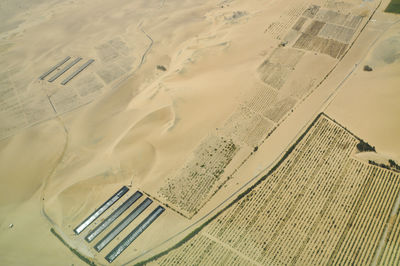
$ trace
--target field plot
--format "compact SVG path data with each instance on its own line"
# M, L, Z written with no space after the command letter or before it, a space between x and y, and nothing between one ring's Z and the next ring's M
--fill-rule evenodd
M274 38L279 40L283 38L287 31L306 10L307 10L308 4L306 1L296 1L295 0L287 4L288 8L284 11L283 16L280 17L279 21L274 22L269 25L265 31L267 33L274 37Z
M86 100L90 100L101 94L102 90L104 86L102 82L97 78L95 74L91 73L89 73L75 82L74 84L74 88L79 96L80 97Z
M302 34L296 42L293 47L301 49L309 50L328 55L334 58L340 58L344 53L346 51L347 45L334 40L322 38L320 37L306 34Z
M126 72L118 65L114 63L112 63L101 68L97 73L102 80L107 84L109 84L114 81L123 76Z
M253 264L270 265L293 264L301 265L308 264L370 264L375 255L386 224L391 221L392 226L386 240L381 261L396 261L399 248L396 242L399 228L398 215L390 217L392 212L397 213L395 203L400 194L400 175L392 171L362 162L353 158L352 154L358 151L356 147L361 140L322 113L313 123L273 170L243 194L192 238L160 257L154 257L155 262L161 265L173 265L179 263L205 265L209 263L216 264L224 263L227 258L236 258L240 265Z
M324 26L319 33L320 36L326 38L332 38L340 42L345 43L349 43L355 31L352 29L337 25L329 24L324 24Z
M2 82L0 80L0 119L3 123L0 123L0 139L5 138L16 133L20 129L28 126L42 120L47 119L53 116L54 112L47 98L45 91L43 91L39 85L33 86L28 90L25 90L25 87L18 87L18 84L13 82L13 79L7 79Z
M258 70L261 80L272 87L278 90L282 87L290 72L294 70L294 68L301 58L304 52L294 49L276 48L270 57L262 63Z
M312 35L313 36L317 36L321 30L326 24L326 23L319 21L315 20L311 22L309 26L305 28L304 34Z
M129 56L129 52L131 49L124 40L120 36L115 38L107 41L96 47L96 52L102 63L102 66L99 67L96 72L99 77L107 84L117 80L132 70L135 59L133 57Z
M265 61L260 67L259 69L260 75L261 80L265 82L267 84L276 89L280 89L284 83L285 80L289 74L291 70L279 64L274 64L268 61Z
M277 47L272 53L258 68L258 73L261 80L267 85L263 88L255 88L255 93L250 100L245 102L248 107L274 123L278 123L297 103L297 95L292 96L285 92L280 91L290 77L291 73L295 71L297 65L305 54L304 51L285 47ZM273 126L265 127L265 131L267 131Z
M274 122L277 122L281 120L285 114L291 110L295 105L297 101L296 100L295 98L288 96L290 97L285 97L277 100L273 105L267 107L265 111L264 110L264 115Z
M310 19L314 18L318 11L319 11L320 7L321 6L316 5L312 5L304 11L302 15L305 17L312 18Z
M132 48L121 35L103 42L93 48L93 57L66 55L59 51L53 51L47 56L49 63L41 58L33 64L34 68L28 64L8 66L0 71L0 93L2 104L0 108L0 118L3 123L0 126L0 139L13 135L21 129L73 110L89 103L101 95L122 78L130 74L134 69L137 55L132 52ZM7 61L7 53L2 53L0 57L2 61ZM143 37L141 32L139 39ZM139 48L137 52L143 52Z
M359 16L354 16L350 14L343 14L336 11L331 10L327 9L321 9L317 14L316 19L331 24L333 24L341 26L345 26L354 29L358 27L361 22L363 17Z
M295 48L318 52L339 59L345 52L363 18L363 17L356 15L346 14L313 5L307 9L294 25L292 29L300 33L300 35L293 46Z
M24 69L18 70L10 70L0 74L0 96L2 103L0 109L0 118L3 123L0 126L0 138L5 138L16 133L20 129L50 118L57 114L65 113L91 101L102 92L103 83L87 69L93 60L89 59L86 63L80 64L81 59L68 56L66 57L60 57L54 61L55 65L51 66L38 77L24 75ZM66 84L61 84L64 80Z
M300 31L302 28L304 24L307 20L308 19L304 17L300 17L297 21L292 28L292 29L296 31Z
M193 216L205 202L209 198L211 193L214 192L214 186L220 181L220 177L226 167L240 148L230 139L214 135L210 135L203 140L193 153L192 157L188 159L184 167L179 170L174 176L167 181L167 185L161 188L159 192L160 196L166 199L173 207L177 209L183 214L188 217Z
M248 95L247 99L244 100L244 105L248 108L254 112L262 114L263 113L264 113L266 107L273 105L276 101L279 94L276 90L266 85L261 84L263 85L256 85L250 95Z
M239 106L239 107L226 122L226 123L222 129L225 135L229 136L235 140L235 142L242 142L250 147L254 147L258 145L263 140L265 136L272 128L274 124L270 120L263 116L255 112L244 106Z

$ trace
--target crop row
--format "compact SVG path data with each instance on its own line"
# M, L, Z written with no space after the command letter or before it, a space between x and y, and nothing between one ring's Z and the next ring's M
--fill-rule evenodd
M359 161L351 157L359 140L349 132L326 117L322 115L281 164L265 179L235 203L215 218L196 235L180 247L169 252L167 256L161 257L163 263L167 259L173 264L181 263L190 264L218 264L225 263L224 258L236 254L245 259L242 264L254 262L263 265L292 264L302 265L307 264L370 264L377 254L377 248L382 239L384 229L389 223L389 233L386 237L380 260L380 264L395 264L399 259L399 247L400 219L398 213L389 220L400 191L400 175L392 171ZM219 255L213 254L214 250L218 250Z
M353 29L358 27L361 22L363 17L361 16L356 16L349 14L343 14L339 12L327 9L322 9L317 13L316 18L317 20L336 25L348 27Z
M280 17L279 21L271 23L265 32L267 32L277 39L281 39L288 29L293 25L296 20L306 9L309 1L299 1L297 0L287 4L287 6L289 6L288 10L284 12L283 16Z
M264 111L264 115L271 120L275 122L279 122L295 105L298 101L294 98L289 96L289 97L282 98L276 102L273 106L271 106Z
M225 135L231 138L235 139L235 142L240 142L245 144L251 147L254 147L258 145L272 128L274 124L270 120L244 106L239 106L233 113L227 121L221 131Z
M249 98L249 99L244 102L244 105L250 109L251 110L257 113L262 114L267 107L271 106L275 103L278 96L278 92L274 89L270 87L267 85L263 85L255 88L253 93Z
M249 261L239 256L234 252L224 247L220 244L203 235L204 234L198 234L192 239L186 243L177 250L175 250L162 257L155 262L160 265L252 265Z
M386 245L380 263L382 265L394 265L400 261L400 243L399 245L400 237L400 215L397 211L395 218L392 222L393 222L390 234L389 235L386 240Z
M251 192L223 215L215 220L207 231L222 241L250 257L257 258L258 261L268 263L273 261L278 263L277 259L286 254L292 254L295 247L289 247L305 238L304 232L311 229L312 221L319 215L327 200L327 196L338 181L333 177L340 174L352 149L356 145L356 140L341 128L334 126L329 120L324 119L317 122L314 129L299 145L296 149L278 169L258 187Z
M373 166L367 166L376 168L368 177L368 181L364 188L363 194L360 195L359 202L355 209L356 213L348 225L348 231L345 238L338 248L337 254L332 260L333 263L346 264L352 263L361 264L369 264L371 263L378 244L395 201L399 193L400 185L400 180L399 175L395 173L382 168L379 169Z
M357 194L361 189L370 171L364 164L355 160L349 160L347 163L347 169L344 174L341 181L338 185L337 190L330 201L325 213L318 222L318 225L310 236L308 243L304 247L302 253L297 255L295 260L299 265L307 263L318 265L325 264L329 261L330 257L346 227L350 218L351 218L353 205L357 198Z

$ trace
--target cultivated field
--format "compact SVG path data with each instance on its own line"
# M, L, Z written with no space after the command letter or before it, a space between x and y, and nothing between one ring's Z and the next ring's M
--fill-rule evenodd
M400 175L395 172L359 161L353 158L353 154L359 152L356 147L360 140L344 128L322 113L274 170L264 177L235 202L216 217L192 238L154 261L161 265L190 264L226 263L228 259L241 265L248 264L273 265L294 264L300 265L309 264L369 264L377 258L383 265L395 260L398 256L398 245L394 244L398 236L398 217L400 194ZM383 243L383 249L378 249L379 243ZM390 233L383 234L387 226Z
M0 140L16 133L23 128L28 127L52 118L56 116L73 110L89 103L113 88L117 82L131 74L140 63L137 58L144 47L133 51L134 47L121 37L116 37L99 44L89 55L81 54L74 56L76 52L65 48L56 51L52 50L46 53L46 58L36 58L27 63L25 58L0 70L0 92L1 96L0 118L3 122L0 126ZM150 42L142 32L132 31L130 38L135 38L137 45ZM67 77L72 76L87 60L95 59L93 63L69 81L63 84ZM40 76L67 57L71 58L44 78ZM4 61L9 60L7 51L10 47L4 50L0 49L0 58Z
M388 229L390 233L389 234L386 239L386 244L383 252L379 258L380 260L380 265L393 265L397 263L400 259L400 247L398 243L399 243L400 239L399 240L400 234L400 216L397 212L397 215L391 217L389 222Z
M61 263L79 265L84 261L101 265L109 263L131 265L172 247L186 234L207 220L202 229L181 245L153 261L168 264L257 264L356 263L389 264L398 262L398 179L399 129L399 25L397 15L383 12L389 1L343 0L284 0L280 1L196 0L115 0L111 1L89 0L0 0L0 204L0 265L57 265ZM231 201L269 171L319 112L324 112L275 169L236 201ZM359 139L327 117L328 115L350 127L354 133L374 143L378 152L356 152ZM130 188L114 205L113 200L100 206L121 187ZM84 229L73 232L92 213ZM365 64L373 71L363 71ZM223 209L216 219L210 219Z
M189 218L193 217L227 180L232 173L249 155L255 148L262 144L265 140L282 121L296 108L297 104L304 100L336 65L349 47L361 25L366 22L365 16L351 13L352 4L348 4L348 9L332 8L327 2L320 5L314 5L307 1L295 2L283 11L284 16L278 24L272 23L264 32L274 38L282 40L282 44L275 48L270 53L258 67L256 71L258 79L252 87L243 94L236 108L220 127L208 135L215 136L228 140L232 147L221 155L221 144L217 144L218 138L207 136L200 142L182 168L169 175L164 185L159 189L157 198L178 212ZM315 64L322 66L317 70L304 75L304 68L314 68ZM234 165L230 165L229 172L223 172L235 156L239 157ZM248 152L236 153L241 148L247 148Z
M188 216L198 211L199 207L201 207L218 181L226 166L232 159L239 148L233 143L231 139L224 139L226 138L211 135L204 140L201 145L199 145L194 153L194 157L189 159L186 166L180 170L175 178L168 182L168 187L160 189L160 193L166 197L173 206L178 206L183 213Z

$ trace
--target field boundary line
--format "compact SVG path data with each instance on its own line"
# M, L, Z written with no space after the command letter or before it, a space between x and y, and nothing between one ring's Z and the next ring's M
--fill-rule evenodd
M200 234L206 237L212 241L218 244L219 244L225 248L233 252L239 256L247 260L256 265L262 266L260 265L263 265L255 261L239 251L233 248L227 244L221 241L215 237L205 232L201 232Z

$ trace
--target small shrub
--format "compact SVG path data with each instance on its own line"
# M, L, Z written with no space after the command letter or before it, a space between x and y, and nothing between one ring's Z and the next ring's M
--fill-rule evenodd
M369 72L373 70L372 67L368 66L370 65L365 65L363 69L364 71L368 71Z
M363 141L363 140L359 140L361 141L357 144L357 148L360 152L364 152L371 151L376 152L375 147L372 146L366 142Z
M390 167L382 163L379 165L379 166L386 169L390 169Z
M166 71L167 70L165 66L161 65L157 65L157 69L162 71Z
M51 228L50 230L52 234L62 242L66 247L70 249L70 251L80 258L83 261L87 264L91 266L95 266L96 264L88 258L83 255L77 250L76 249L71 247L54 229L55 228Z
M390 167L395 169L399 171L400 171L400 165L397 164L394 160L390 159L389 160Z

